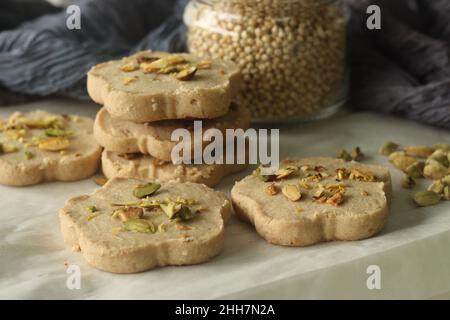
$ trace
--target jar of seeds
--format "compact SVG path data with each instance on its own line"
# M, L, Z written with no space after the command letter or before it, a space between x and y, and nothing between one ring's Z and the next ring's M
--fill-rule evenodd
M191 0L185 9L184 20L188 28L188 45L189 51L204 58L219 58L233 61L241 66L244 84L238 100L251 110L254 121L297 121L321 118L336 111L345 100L347 87L346 78L346 34L347 12L340 0Z

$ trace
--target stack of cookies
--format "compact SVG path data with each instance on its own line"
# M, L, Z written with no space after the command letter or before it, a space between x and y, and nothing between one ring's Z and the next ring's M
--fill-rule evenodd
M175 129L187 129L191 137L191 148L190 159L194 159L194 120L202 120L203 132L214 127L222 132L224 138L226 129L248 129L250 121L250 113L233 101L239 90L241 78L238 66L232 63L219 60L204 60L189 54L171 54L163 52L144 51L125 58L96 65L88 72L88 93L95 102L104 106L97 115L94 126L94 135L97 142L105 148L102 157L103 171L107 178L122 177L166 181L195 182L213 186L219 183L223 177L241 170L246 166L234 164L173 164L172 151L179 142L170 139ZM204 149L209 142L202 140L199 148Z

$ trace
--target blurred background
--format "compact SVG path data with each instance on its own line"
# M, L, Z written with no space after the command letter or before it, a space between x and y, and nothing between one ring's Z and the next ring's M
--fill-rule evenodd
M450 0L399 0L395 1L355 0L292 0L302 5L288 14L283 0L241 0L250 8L257 8L259 4L269 3L276 8L277 15L293 15L292 23L283 26L271 12L262 10L258 19L262 25L273 20L277 30L270 34L275 40L282 39L282 48L287 52L286 59L295 61L278 80L277 94L263 96L267 88L254 88L254 84L262 81L266 71L244 74L247 78L242 98L262 107L254 112L255 117L275 118L279 116L269 110L284 110L280 114L301 118L330 106L345 103L354 111L365 110L387 113L438 127L450 129L450 68L449 59L450 27L447 20L450 13ZM124 56L143 49L171 51L193 51L198 55L213 56L219 54L198 44L213 28L206 26L199 10L191 26L187 27L183 22L187 4L196 7L199 1L177 0L84 0L78 1L56 0L1 0L0 5L0 106L54 96L86 100L86 72L95 64ZM311 8L318 4L329 7L330 3L345 9L345 45L336 49L342 32L336 32L336 25L342 21L336 18L334 23L320 20ZM64 7L74 3L81 8L81 30L69 30L66 25L68 15ZM381 30L367 29L367 7L377 5L381 10ZM261 46L260 51L250 55L273 62L278 60L271 53L265 54L268 47ZM317 48L309 52L325 52L322 57L310 58L305 44L309 41ZM257 24L248 34L257 45L263 37L257 35L260 29ZM237 1L233 0L216 1L206 0L211 3L212 12L218 12L217 5ZM226 51L228 40L218 35L217 44ZM238 24L237 41L244 37L243 24ZM242 22L250 13L247 9L239 12ZM221 53L232 60L242 53ZM321 27L309 31L304 25L314 24ZM345 61L336 60L341 54ZM288 33L294 27L297 33ZM298 87L290 87L294 81ZM312 69L315 62L319 67Z

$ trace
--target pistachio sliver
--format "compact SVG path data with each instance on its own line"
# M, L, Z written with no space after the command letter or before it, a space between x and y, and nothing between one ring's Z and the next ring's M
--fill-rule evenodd
M144 62L140 64L140 68L142 69L144 73L154 73L160 71L161 69L168 68L168 67L186 62L186 60L183 56L179 55L168 55L156 60L149 63Z
M197 71L198 70L196 66L189 66L177 73L176 78L177 80L184 81L192 80L194 77Z
M206 69L210 69L212 66L212 61L210 60L202 60L204 61L200 61L197 65L197 68L201 70Z
M153 194L158 190L160 189L161 185L156 183L148 183L144 185L137 185L133 191L133 195L138 198L143 198L149 196Z
M154 226L152 222L144 219L133 219L122 222L122 227L124 230L136 233L152 233L156 232L155 226Z
M64 130L59 128L49 128L45 130L45 135L48 137L64 137L68 135L67 131Z
M28 160L32 159L32 157L33 159L35 155L30 151L29 152L28 150L24 152L25 158Z
M142 208L138 207L126 207L128 208L124 208L114 211L113 217L116 218L116 217L120 219L121 221L125 221L129 220L138 219L142 218L144 214L144 210Z
M290 200L295 202L296 201L300 200L300 199L302 195L299 189L296 185L284 185L282 189L282 193Z
M48 137L50 138L45 138L40 140L38 144L38 147L43 150L48 151L53 151L51 152L59 151L67 149L70 145L70 141L68 139L61 137Z
M281 168L275 172L276 178L277 179L282 179L288 177L298 171L298 167L292 166L286 166L288 167Z
M87 209L86 210L91 213L95 213L95 212L99 211L96 206L89 206L85 208Z
M423 176L423 172L425 164L422 162L414 162L414 163L408 166L404 171L406 174L412 178L422 178Z
M182 206L180 211L179 209L178 213L177 211L177 217L178 217L182 220L189 220L193 219L196 215L196 212L193 212L190 208L186 206Z
M170 202L168 203L162 203L161 202L160 207L163 211L168 217L170 219L174 219L177 213L181 210L182 206L181 204L174 202Z
M12 144L6 143L2 143L4 144L0 144L0 154L3 153L13 153L18 151L18 147Z
M258 179L264 182L268 182L273 181L276 179L276 175L263 175L261 172L261 167L258 167L255 171L254 173Z
M132 72L137 70L138 68L139 70L139 65L137 63L131 62L127 62L129 63L126 63L120 67L120 70L124 72Z

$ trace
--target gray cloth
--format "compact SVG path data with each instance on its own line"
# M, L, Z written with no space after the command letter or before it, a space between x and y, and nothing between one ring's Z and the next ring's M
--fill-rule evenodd
M366 109L399 115L414 120L445 128L450 129L450 27L448 21L450 14L450 0L426 0L380 1L354 0L349 2L352 7L350 60L351 64L351 86L350 105L358 109ZM366 7L372 3L377 3L382 9L382 30L370 31L366 28Z
M450 129L450 68L449 64L450 30L448 19L450 12L450 0L401 0L395 1L345 0L351 9L349 58L351 74L351 84L350 105L357 109L371 110L394 114L444 128ZM185 49L185 29L180 15L187 0L89 0L79 1L82 15L82 29L75 31L68 30L65 23L66 17L65 12L45 16L22 25L17 30L0 32L0 86L21 94L45 96L56 94L86 100L85 75L92 65L110 59L120 57L141 49L180 51ZM365 27L366 9L373 2L382 7L382 30L370 31ZM0 87L0 104L2 92Z

